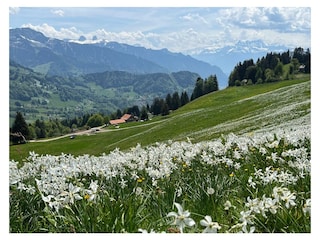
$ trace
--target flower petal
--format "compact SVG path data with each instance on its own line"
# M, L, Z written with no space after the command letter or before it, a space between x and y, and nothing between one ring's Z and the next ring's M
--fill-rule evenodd
M191 226L195 225L195 221L191 218L185 218L184 221L187 226Z
M200 223L202 226L208 227L209 225L207 221L205 220L201 220Z
M182 206L178 203L174 203L174 204L176 207L178 211L179 216L180 215L183 215L183 210Z
M175 217L176 218L178 216L176 212L171 212L167 214L167 217Z
M212 220L211 216L207 215L206 214L205 219L209 224L210 222L211 224Z

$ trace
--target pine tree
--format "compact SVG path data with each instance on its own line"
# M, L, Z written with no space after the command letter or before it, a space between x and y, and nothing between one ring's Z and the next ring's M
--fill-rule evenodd
M172 102L172 98L170 93L168 94L167 95L165 100L167 105L168 105L169 109L173 110L171 109L173 109Z
M25 120L21 112L17 112L14 122L11 129L11 133L16 134L20 134L26 139L30 139L30 135L28 125Z
M183 106L189 102L189 97L186 91L185 91L181 93L181 97L180 102L181 102L181 106Z
M174 92L173 96L172 97L172 106L171 110L175 110L179 108L181 105L180 98L178 92Z
M148 112L147 107L143 106L141 110L141 120L148 120Z
M195 87L192 94L191 99L192 100L193 100L203 95L204 82L202 78L198 77L196 82Z

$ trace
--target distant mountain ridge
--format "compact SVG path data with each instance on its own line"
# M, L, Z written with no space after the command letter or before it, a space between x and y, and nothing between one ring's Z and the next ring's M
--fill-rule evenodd
M211 65L209 63L178 53L173 53L167 50L154 50L112 42L105 44L104 42L92 44L82 44L65 40L65 41L47 37L43 34L28 28L19 28L15 29L10 29L10 60L14 61L35 71L50 75L70 76L108 71L124 71L132 73L166 73L182 71L189 71L197 73L202 77L206 78L213 74L217 75L220 89L227 86L227 77L219 67Z
M110 49L127 54L133 55L137 57L142 58L155 63L167 69L171 72L174 72L178 70L185 70L193 72L197 72L201 77L206 78L215 73L222 87L225 87L224 81L226 80L226 76L220 68L216 66L203 61L200 61L188 55L185 55L181 53L173 53L166 49L157 50L147 49L143 47L132 46L127 44L121 44L116 42L100 43L102 42L96 44L100 46L102 45Z
M10 60L14 61L22 65L43 73L50 75L68 76L107 71L124 71L142 73L169 72L164 68L144 59L140 59L132 55L124 54L107 48L103 48L89 44L79 44L46 37L42 33L26 28L19 29L10 29Z
M222 48L216 48L215 46L204 49L196 49L190 53L191 57L210 63L219 62L219 66L225 74L229 75L233 69L236 64L245 60L252 59L255 61L268 53L273 52L281 53L289 50L293 50L286 46L280 45L268 45L260 40L249 41L245 41L241 40L233 45L229 45Z

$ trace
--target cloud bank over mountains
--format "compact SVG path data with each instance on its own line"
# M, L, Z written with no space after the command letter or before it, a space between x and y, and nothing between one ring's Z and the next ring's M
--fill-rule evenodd
M83 43L95 42L104 40L143 46L147 48L158 49L166 48L174 52L180 52L188 54L194 54L205 49L216 49L234 44L240 40L247 41L261 40L268 45L285 45L292 48L299 46L306 48L311 48L311 8L257 8L253 7L245 8L162 8L109 8L10 8L10 28L27 27L43 33L48 37L77 41L81 39ZM35 20L32 16L34 15L38 16Z

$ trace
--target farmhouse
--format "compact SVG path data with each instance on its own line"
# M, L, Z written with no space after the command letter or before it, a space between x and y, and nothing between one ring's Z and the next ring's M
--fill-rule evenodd
M125 114L119 119L111 120L108 122L112 125L116 125L121 123L132 122L130 121L134 121L137 119L131 114Z

